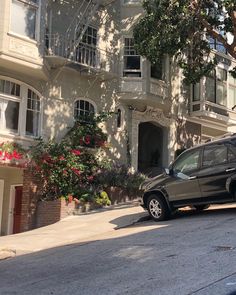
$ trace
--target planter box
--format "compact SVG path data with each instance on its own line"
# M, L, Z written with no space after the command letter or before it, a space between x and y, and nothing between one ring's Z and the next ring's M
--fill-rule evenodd
M57 200L49 201L42 201L38 202L37 208L36 219L36 227L40 227L49 225L54 223L68 216L73 214L76 207L76 205L74 201L70 202L71 203L68 202L64 199L55 199Z
M133 200L137 198L136 196L130 196L126 190L119 187L111 187L104 189L108 195L108 196L111 201L111 203L112 205L121 203L125 203L125 202Z

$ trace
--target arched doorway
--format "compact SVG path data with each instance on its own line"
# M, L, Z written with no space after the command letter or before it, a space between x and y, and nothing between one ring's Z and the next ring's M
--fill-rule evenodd
M138 150L138 170L141 172L150 176L156 175L162 172L163 162L163 135L164 137L163 127L161 127L157 124L152 122L145 122L139 124Z

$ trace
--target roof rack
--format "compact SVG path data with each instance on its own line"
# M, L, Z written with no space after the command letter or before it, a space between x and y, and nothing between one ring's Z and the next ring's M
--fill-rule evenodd
M236 136L236 133L229 132L224 134L223 135L212 138L207 139L205 142L206 143L221 139L228 137Z

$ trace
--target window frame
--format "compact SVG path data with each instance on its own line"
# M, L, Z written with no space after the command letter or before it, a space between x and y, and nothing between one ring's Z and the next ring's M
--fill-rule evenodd
M86 98L78 98L74 101L73 106L73 115L74 121L80 121L85 123L89 123L89 121L85 120L81 119L83 120L81 120L75 117L75 109L76 111L75 105L78 101L82 101L87 102L91 105L93 106L94 110L94 116L95 116L97 112L97 108L95 102L93 100Z
M227 84L228 78L228 72L226 69L218 67L219 68L214 69L213 71L213 75L206 77L205 88L205 98L207 102L213 103L220 106L227 107L228 91L228 82ZM223 86L226 91L226 95L224 96L225 102L225 104L222 104L218 102L219 99L217 95L217 87L218 85ZM212 98L210 97L209 99L207 88L207 79L212 79L214 84L214 94ZM219 72L220 70L224 71L226 75L226 79L224 80L220 80L219 76ZM217 84L220 83L222 84ZM210 100L211 99L213 100Z
M135 51L134 46L130 46L129 44L129 49L127 50L131 51L133 50L135 54L126 54L126 48L127 46L125 45L126 39L133 40L134 42L134 38L131 36L124 36L123 39L123 62L122 77L124 78L139 79L143 78L142 63L142 56L137 54L136 49ZM125 63L126 65L125 58L127 57L131 57L129 56L134 57L139 57L140 63L140 68L138 69L129 69L125 68ZM131 73L136 74L134 73L141 74L138 76L133 76L125 75L125 73Z
M19 81L5 76L0 76L0 80L8 81L20 85L20 95L19 97L15 97L11 95L7 95L1 92L0 95L0 100L3 99L19 102L19 110L18 125L18 129L16 133L12 130L4 128L3 130L2 126L0 126L0 134L7 135L17 136L21 138L35 138L39 137L42 133L42 129L43 103L42 97L40 93L28 84ZM28 90L30 90L38 96L40 101L40 109L37 136L26 134L26 120L27 112ZM0 122L1 125L2 123L3 122Z

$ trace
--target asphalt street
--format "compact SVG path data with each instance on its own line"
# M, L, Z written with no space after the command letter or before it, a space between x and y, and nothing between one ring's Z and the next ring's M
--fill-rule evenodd
M145 220L124 228L115 229L102 234L92 241L61 246L0 261L0 295L16 294L35 295L53 294L57 295L66 294L92 295L97 294L107 295L130 294L146 294L174 295L195 294L200 295L211 294L223 295L236 294L236 205L214 207L200 213L192 211L182 211L169 221L156 223L150 220Z

